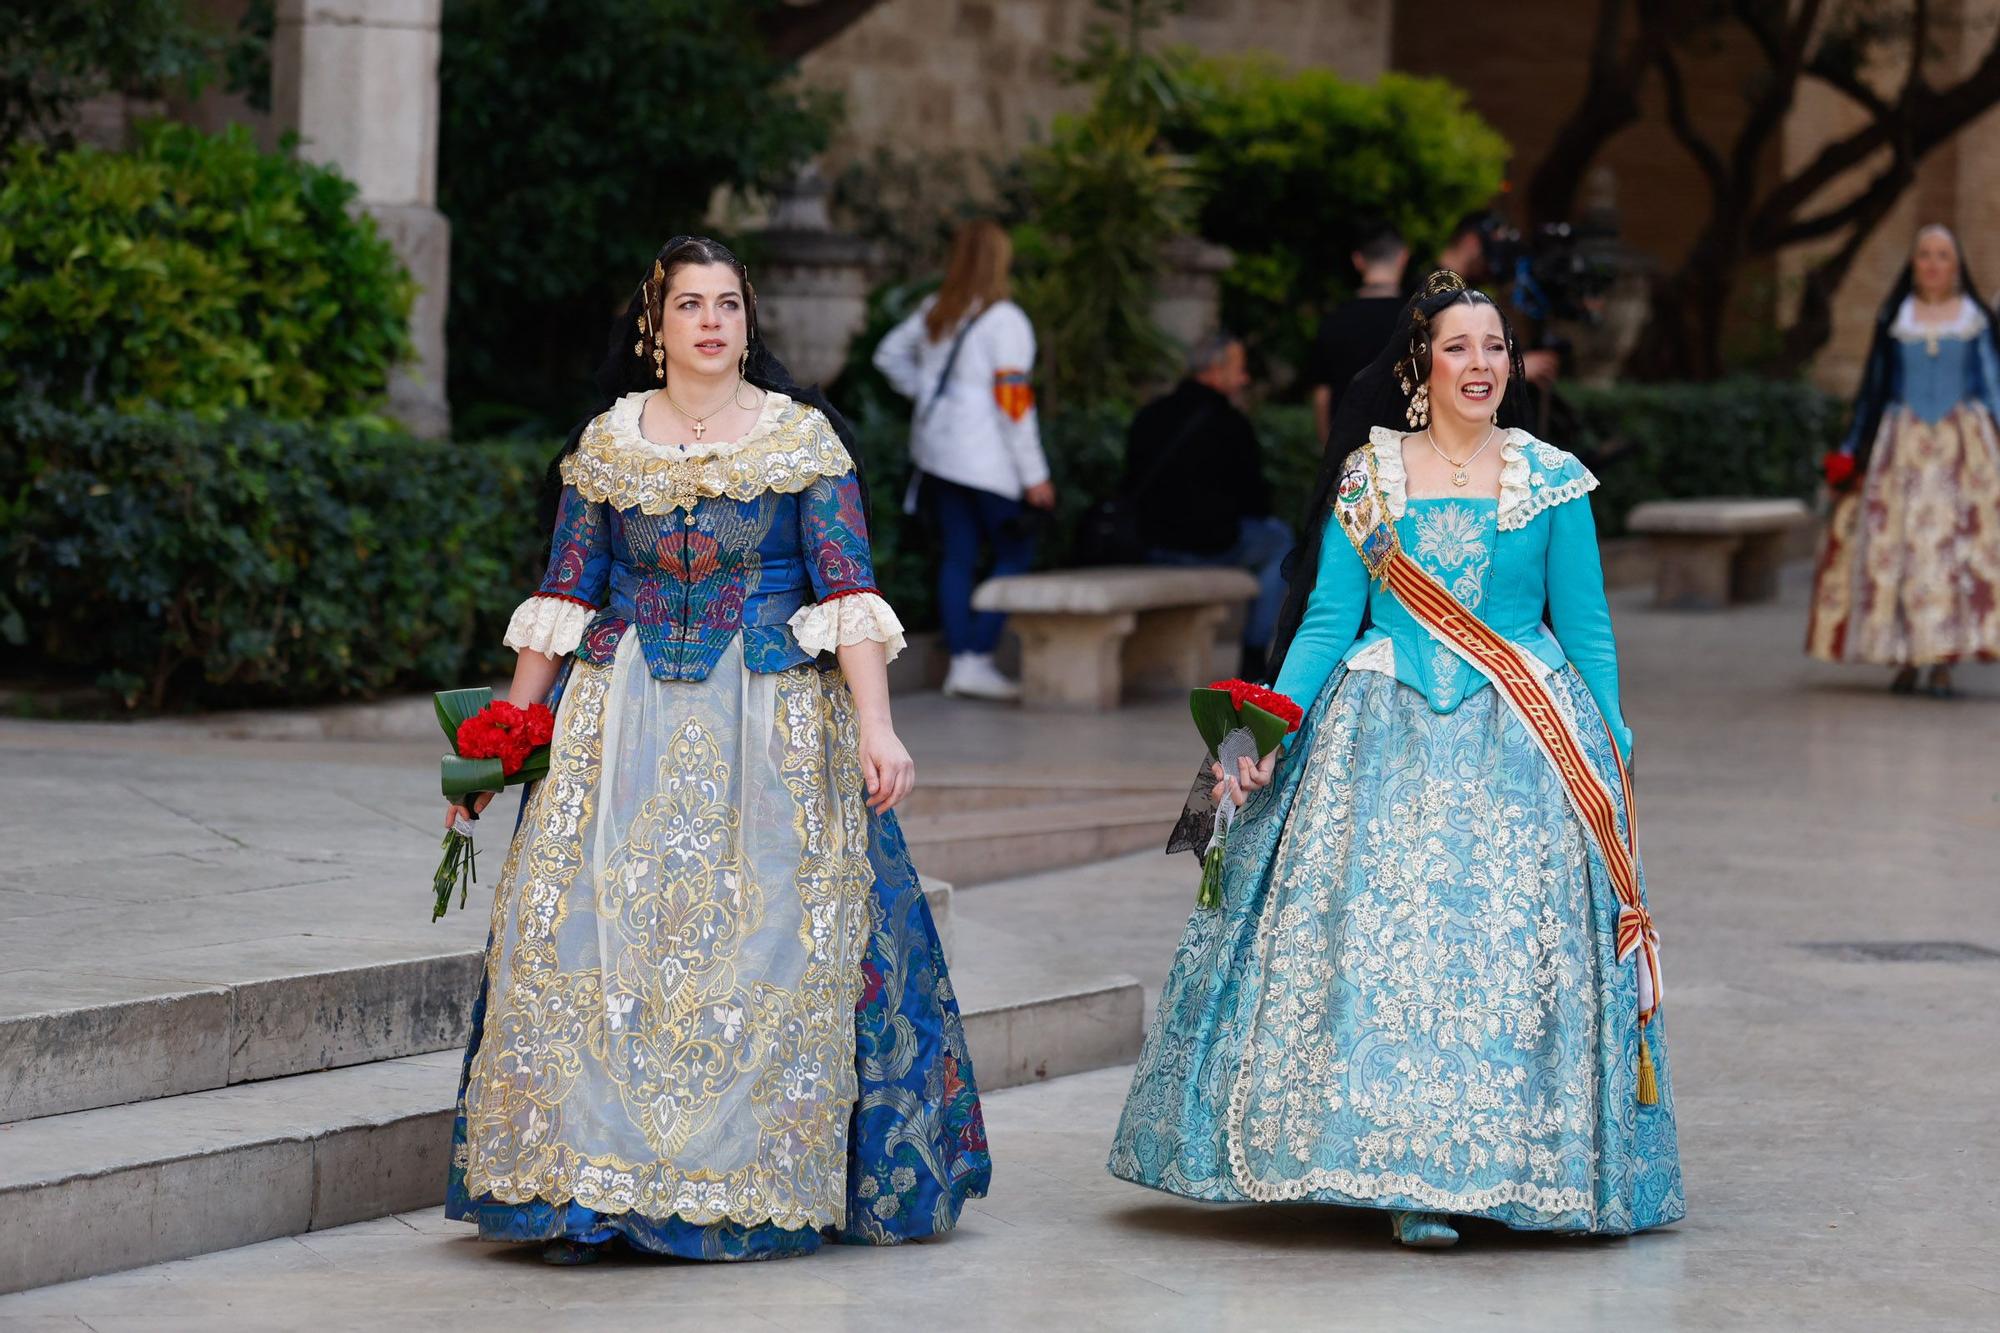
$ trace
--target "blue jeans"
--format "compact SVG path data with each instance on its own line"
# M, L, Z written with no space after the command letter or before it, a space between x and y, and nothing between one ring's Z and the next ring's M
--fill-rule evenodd
M990 578L1027 572L1034 562L1035 540L1023 502L925 474L919 501L935 531L941 548L937 581L938 611L948 649L953 654L994 652L1006 618L997 612L975 613L970 602L979 579L981 548L990 547L992 555Z
M1179 566L1227 566L1245 569L1255 577L1260 588L1246 618L1243 643L1246 647L1264 652L1269 647L1287 587L1281 566L1294 545L1294 533L1285 521L1272 515L1240 519L1238 542L1228 550L1210 555L1156 548L1148 552L1148 563Z

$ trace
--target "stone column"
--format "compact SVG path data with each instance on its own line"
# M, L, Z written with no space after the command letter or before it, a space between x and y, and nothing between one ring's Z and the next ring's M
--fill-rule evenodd
M1231 250L1193 237L1178 237L1165 247L1166 268L1152 300L1151 313L1155 323L1185 351L1219 328L1220 319L1220 278L1234 260Z
M360 207L374 219L420 286L411 317L413 359L396 372L390 390L390 411L417 434L439 438L450 431L444 332L449 278L449 223L435 207L441 0L279 0L272 54L272 110L279 130L297 132L303 157L337 167L358 185Z
M834 230L828 208L829 188L815 165L808 164L774 203L769 226L759 234L760 261L753 271L761 334L801 385L830 382L840 371L852 339L865 322L869 288L877 257L872 243Z

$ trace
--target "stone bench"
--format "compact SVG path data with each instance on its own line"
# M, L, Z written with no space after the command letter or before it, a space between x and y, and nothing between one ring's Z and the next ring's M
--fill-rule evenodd
M1213 651L1219 628L1229 619L1234 608L1255 598L1259 587L1249 573L1235 568L1146 566L1044 572L991 579L979 586L972 601L975 610L1005 613L1021 644L1023 706L1041 709L1114 710L1127 691L1163 693L1191 689L1212 680Z
M1717 609L1730 604L1767 602L1777 597L1778 577L1788 540L1797 528L1812 522L1807 505L1796 499L1705 498L1646 502L1633 509L1627 519L1627 530L1647 538L1657 562L1655 581L1657 606L1682 609Z

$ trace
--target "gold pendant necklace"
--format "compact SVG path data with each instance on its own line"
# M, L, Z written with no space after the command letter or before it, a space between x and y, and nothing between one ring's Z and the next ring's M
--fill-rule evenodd
M1479 457L1490 443L1497 428L1497 424L1489 426L1489 430L1478 448L1462 462L1451 458L1440 448L1429 430L1425 431L1426 440L1435 453L1453 469L1452 482L1454 486L1462 488L1469 484L1468 466Z
M738 384L733 386L730 394L721 405L702 416L697 416L680 405L674 398L669 387L662 390L671 405L682 415L692 423L692 431L697 441L701 441L705 434L707 421L732 404L742 383L740 374Z

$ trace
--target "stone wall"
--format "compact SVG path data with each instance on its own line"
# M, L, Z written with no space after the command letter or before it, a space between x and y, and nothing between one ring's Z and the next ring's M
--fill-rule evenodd
M1035 127L1080 104L1078 91L1064 86L1054 70L1058 58L1078 54L1087 28L1099 14L1090 0L885 0L874 11L801 62L806 83L843 94L847 122L826 158L830 172L880 145L933 152L955 150L1009 157L1031 141ZM1184 13L1168 21L1163 40L1192 45L1208 55L1261 50L1295 66L1323 66L1355 79L1372 79L1389 65L1393 4L1388 0L1190 0Z
M1834 338L1813 367L1816 382L1842 395L1856 390L1872 334L1874 316L1900 273L1916 229L1933 221L1953 227L1966 251L1968 264L1989 302L2000 287L2000 131L2000 111L1989 112L1927 158L1913 187L1878 229L1853 266L1836 305ZM1938 34L1931 82L1937 87L1963 78L1992 41L2000 18L2000 0L1961 0L1933 5ZM1785 167L1795 170L1811 160L1825 144L1861 125L1862 117L1847 99L1817 85L1806 87L1785 129ZM1887 159L1880 154L1862 169L1840 179L1813 202L1817 206L1836 204L1851 196ZM1780 272L1794 281L1827 246L1798 248L1784 257ZM1897 63L1875 73L1877 84L1886 89L1898 88L1905 69Z
M1467 89L1473 104L1515 145L1515 182L1524 184L1582 91L1597 6L1593 0L1548 0L1533 24L1522 23L1514 6L1461 7L1438 0L1404 0L1395 7L1394 64L1402 70L1443 76ZM1990 298L2000 280L2000 230L1991 225L2000 204L2000 115L1990 114L1926 161L1917 183L1859 258L1836 302L1834 340L1815 362L1813 378L1831 391L1850 393L1858 378L1877 307L1894 280L1916 226L1935 220L1955 227ZM1657 80L1651 80L1642 121L1614 138L1597 160L1614 174L1626 241L1664 264L1677 263L1686 252L1707 212L1707 189L1702 174L1667 129ZM1745 34L1732 27L1706 51L1683 61L1691 111L1698 126L1718 145L1732 142L1744 108L1743 86L1764 66ZM1805 82L1766 171L1772 177L1798 168L1860 121L1851 102L1811 81ZM1938 65L1933 82L1960 78L1985 48L2000 17L2000 0L1947 0L1933 5ZM1740 291L1743 324L1789 318L1798 279L1816 251L1805 246L1783 255L1766 276L1750 275ZM1827 190L1824 200L1839 201L1865 178L1858 172ZM1901 75L1900 63L1880 74L1887 88Z
M1515 151L1509 179L1521 191L1581 96L1587 77L1597 4L1594 0L1549 0L1535 6L1536 21L1524 23L1519 6L1463 6L1443 0L1404 0L1396 6L1394 66L1410 73L1444 77L1467 91L1472 106L1511 142ZM1667 127L1657 80L1651 80L1641 120L1612 139L1593 164L1610 172L1626 243L1666 265L1684 256L1706 215L1707 186L1701 172ZM1742 84L1762 65L1748 37L1731 28L1729 37L1683 63L1690 107L1697 127L1715 143L1732 143L1743 112Z

